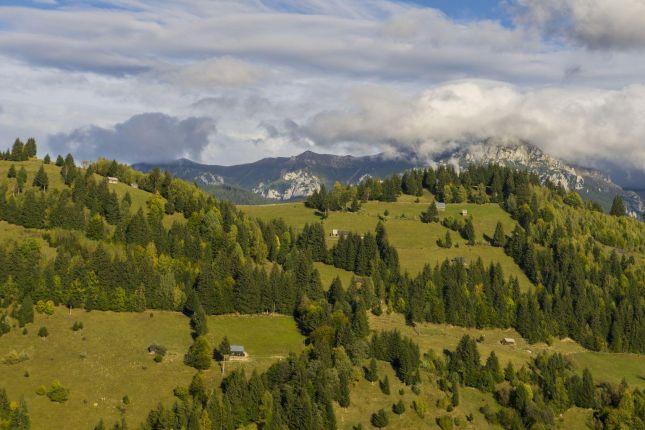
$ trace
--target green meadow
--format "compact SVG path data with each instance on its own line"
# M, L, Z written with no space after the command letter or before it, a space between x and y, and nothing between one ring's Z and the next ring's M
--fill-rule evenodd
M446 211L440 213L440 218L449 216L460 217L463 208L472 216L478 242L473 246L468 246L458 233L451 231L454 247L449 249L442 248L437 245L437 240L444 237L448 229L438 223L422 224L419 219L419 214L426 210L432 196L425 194L417 204L412 196L401 196L397 202L379 202L371 201L363 204L361 211L357 213L345 212L330 212L328 218L322 221L327 237L327 246L332 246L337 239L329 235L333 229L363 233L374 230L379 220L384 220L389 239L398 251L402 268L413 274L420 272L426 264L434 265L446 259L461 257L468 261L472 261L481 258L484 263L499 262L507 276L517 277L523 289L528 289L532 283L510 257L505 254L502 249L490 246L483 236L493 236L498 219L508 234L512 231L516 224L514 220L496 204L479 205L470 203L456 204L447 204ZM282 218L289 224L301 229L306 223L322 222L313 209L309 209L300 202L279 204L244 206L239 207L248 215L265 220L276 218Z
M129 396L130 404L125 406L125 414L130 427L135 428L159 402L170 403L173 398L172 389L177 386L189 384L196 370L183 364L183 357L192 341L187 317L178 312L150 311L139 313L125 313L73 310L71 316L66 308L56 308L54 316L36 315L35 323L27 325L28 333L22 335L22 329L15 327L0 339L0 381L12 400L24 397L28 404L33 429L90 429L102 418L111 423L121 418L122 396ZM210 316L208 322L210 331L208 335L215 347L225 334L233 344L243 344L249 354L248 360L227 364L226 372L236 366L244 366L250 373L254 367L265 369L271 362L303 348L303 338L299 333L292 318L284 316ZM42 385L48 388L55 379L70 390L69 400L61 404L52 402L45 396L36 395L36 390ZM161 363L156 363L146 349L153 343L165 346L169 351ZM205 378L212 384L218 384L222 376L221 368L214 360L211 369L205 372ZM30 359L16 364L4 364L2 360L12 351L26 353ZM50 335L43 339L36 334L41 326L46 326ZM70 327L77 321L83 322L84 328L74 332Z

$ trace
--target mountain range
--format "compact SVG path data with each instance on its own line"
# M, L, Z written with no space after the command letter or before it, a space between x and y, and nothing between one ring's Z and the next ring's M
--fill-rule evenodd
M382 154L362 156L319 154L309 151L290 157L267 158L251 163L228 166L200 164L184 158L165 163L139 163L132 165L135 169L146 172L156 168L170 171L173 175L196 183L217 196L241 203L263 203L273 201L283 201L306 197L323 184L330 186L337 181L344 183L357 183L367 176L379 178L413 168L446 163L461 168L474 163L493 163L531 171L542 179L561 184L568 190L575 190L584 198L599 202L607 211L615 195L621 195L630 214L639 217L644 211L643 201L637 193L623 189L600 171L570 164L551 156L532 144L525 142L501 143L490 139L474 144L469 144L422 161L417 156L389 156Z

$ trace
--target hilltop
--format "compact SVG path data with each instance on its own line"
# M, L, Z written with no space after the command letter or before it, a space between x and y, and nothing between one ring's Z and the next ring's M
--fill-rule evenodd
M430 159L414 154L403 156L388 156L381 154L370 156L341 156L315 153L310 151L291 157L266 158L253 163L229 166L199 164L186 159L160 164L136 163L133 167L146 173L156 167L168 171L181 178L194 182L203 187L228 185L252 192L264 198L280 201L306 197L323 184L330 188L337 181L343 184L355 184L367 177L381 178L413 168L439 164L452 164L464 169L471 164L486 164L491 163L528 171L537 174L541 180L559 184L569 190L575 190L584 198L598 202L607 212L615 195L621 195L630 213L639 217L645 207L641 198L636 192L624 190L607 176L597 170L569 164L549 155L528 142L502 142L493 138L479 143L461 145L457 149L437 154ZM241 204L249 204L248 200L232 200Z

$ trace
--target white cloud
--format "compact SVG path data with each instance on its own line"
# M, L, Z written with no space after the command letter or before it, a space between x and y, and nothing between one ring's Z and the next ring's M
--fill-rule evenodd
M422 92L417 98L406 98L394 93L371 88L359 92L350 99L352 109L332 111L317 114L300 131L315 143L332 146L340 142L362 144L378 144L381 148L402 152L412 152L428 156L446 149L452 144L493 137L527 140L541 147L551 154L579 164L596 164L603 160L609 160L630 168L645 170L645 125L641 120L645 114L645 85L633 85L620 90L563 89L559 88L523 89L502 82L486 81L459 81L439 85Z
M572 41L594 49L609 49L613 48L626 49L632 48L645 49L645 2L641 0L517 0L514 4L514 9L517 14L517 21L521 24L533 26L549 36L557 35Z

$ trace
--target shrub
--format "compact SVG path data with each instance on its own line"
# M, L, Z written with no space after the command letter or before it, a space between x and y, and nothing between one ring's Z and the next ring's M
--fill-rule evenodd
M420 418L424 418L425 414L427 413L427 406L423 400L421 399L415 399L412 404L413 409Z
M447 415L443 415L445 416L438 417L436 418L436 422L439 427L443 430L452 430L454 426L453 427L453 422L451 417Z
M189 392L187 387L180 386L173 388L173 395L180 399L181 400L185 400L189 397Z
M43 301L45 300L39 300L36 304L36 311L41 314L52 315L53 315L54 311L54 302L51 300Z
M44 326L42 326L38 331L38 336L42 338L46 338L48 335L49 334L47 328Z
M12 350L4 356L2 360L3 365L4 364L11 365L15 364L29 360L29 356L24 350L19 353L14 350Z
M188 365L200 370L204 370L210 368L211 364L211 348L207 340L204 336L198 336L190 347L184 358L184 362Z
M372 414L371 418L371 422L373 426L379 428L383 428L387 426L389 422L389 418L388 417L387 412L380 408L377 412Z
M128 395L126 394L122 399L122 403L125 405L129 405L130 404L130 400Z
M63 403L67 401L69 397L69 390L63 386L59 381L54 381L51 386L47 393L47 397L54 402Z
M421 390L418 384L416 384L412 386L412 390L414 394L419 395L421 391Z
M406 409L404 402L401 400L400 399L397 403L393 404L392 409L395 414L400 415L404 413Z
M164 356L158 353L156 353L153 359L156 363L161 363L163 360Z
M78 331L84 329L83 322L79 321L75 321L72 327L73 332L74 331Z
M46 395L47 391L46 387L43 384L36 389L36 393L38 396L42 396Z

